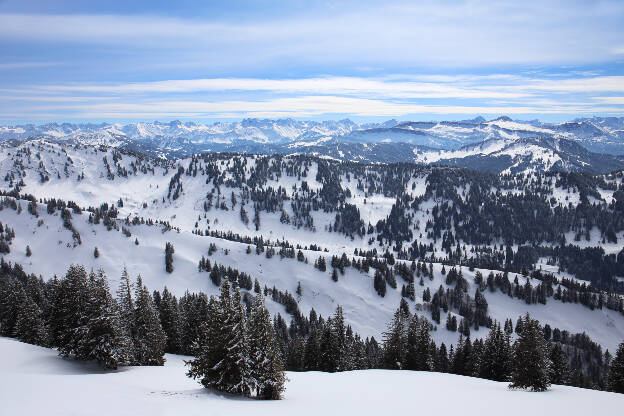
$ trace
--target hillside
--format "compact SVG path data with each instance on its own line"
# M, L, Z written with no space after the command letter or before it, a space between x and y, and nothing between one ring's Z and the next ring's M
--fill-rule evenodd
M294 411L302 415L312 415L341 413L374 414L381 412L402 412L417 405L420 412L428 413L480 415L498 414L502 408L509 415L560 413L568 415L587 415L599 402L601 411L610 413L617 412L624 404L624 395L554 385L549 392L535 393L508 390L506 383L440 373L383 370L367 370L331 374L316 372L296 373L290 371L284 401L262 402L231 397L206 390L185 375L184 357L167 354L165 367L127 367L115 372L104 372L89 364L67 361L58 357L56 351L21 343L7 338L0 338L0 367L4 371L0 381L0 399L7 414L92 415L110 414L123 415L155 415L178 414L197 415L209 413L235 415L248 413L274 415L289 414ZM449 394L454 400L443 400Z
M585 331L593 340L611 352L624 336L621 291L621 242L624 237L624 225L615 195L622 183L622 175L535 174L501 177L456 169L429 168L415 165L368 165L346 164L313 158L216 155L170 161L164 161L105 147L66 145L41 140L2 148L0 167L4 190L37 197L36 209L25 199L5 198L0 221L15 232L4 260L22 264L26 272L49 278L63 275L72 262L96 269L103 268L115 288L124 265L133 277L140 273L151 290L161 290L165 285L178 297L189 291L218 292L207 272L197 270L202 255L214 263L232 267L259 280L261 285L295 294L299 282L303 293L296 298L299 311L306 317L312 309L328 317L339 303L344 309L346 320L358 334L379 338L403 296L412 308L430 317L433 309L424 292L455 291L457 284L441 271L457 263L465 281L460 300L441 312L433 337L439 342L455 343L459 334L443 327L448 315L470 322L472 337L484 337L488 330L466 314L465 306L474 311L474 292L486 288L475 282L476 273L501 277L484 292L490 318L501 322L529 312L545 324L572 334ZM366 271L347 266L335 282L331 279L332 257L344 254L350 259L372 265ZM164 246L170 241L175 248L172 274L164 271ZM80 209L69 209L69 225L63 218L65 208L49 200L73 201ZM383 297L375 288L377 271L385 273ZM288 316L282 304L269 302L270 311ZM328 269L322 272L313 266L320 256L324 258ZM506 269L509 286L500 286ZM419 272L430 263L432 275ZM300 247L303 261L292 258ZM526 217L528 207L540 213ZM402 292L412 285L413 297ZM569 246L557 250L562 238ZM275 253L270 259L267 250L272 247ZM217 250L208 255L211 243ZM25 255L28 245L33 255ZM96 246L100 257L92 255Z

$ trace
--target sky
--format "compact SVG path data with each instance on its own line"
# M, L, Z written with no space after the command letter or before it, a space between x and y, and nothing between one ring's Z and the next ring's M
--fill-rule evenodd
M263 0L177 1L152 0L88 2L76 0L0 0L0 124L67 122L126 122L175 119L205 123L246 118L351 119L356 121L401 120L456 120L482 116L489 120L505 114L513 118L558 121L594 116L624 116L624 1L489 1L467 0L435 1L267 1Z

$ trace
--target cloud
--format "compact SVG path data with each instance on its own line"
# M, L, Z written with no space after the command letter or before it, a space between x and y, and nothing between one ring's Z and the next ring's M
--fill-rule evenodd
M41 43L50 45L101 46L119 48L126 58L129 51L140 53L140 60L151 55L154 65L204 62L210 65L235 67L244 63L277 68L282 65L367 67L379 69L399 66L407 68L439 66L452 67L475 67L493 65L572 63L585 63L609 60L620 50L623 40L624 5L620 2L602 2L597 5L591 2L569 1L543 2L491 2L468 0L449 3L426 1L414 3L404 2L387 2L383 6L366 4L346 10L341 8L335 13L305 13L276 18L268 14L257 13L255 18L242 21L213 19L209 16L185 19L145 15L84 15L0 14L0 36L4 41ZM109 49L107 53L114 56L116 51Z
M244 117L311 117L344 114L360 117L399 117L411 114L528 114L532 113L555 114L573 113L578 114L595 112L595 107L562 103L556 105L548 104L544 106L492 105L474 105L422 104L361 98L329 96L305 96L299 97L253 100L189 101L171 100L135 102L120 102L44 105L29 107L30 111L43 114L70 114L75 118L119 119L124 118L144 119L156 116L162 117L201 118ZM621 108L605 107L603 111L621 111Z
M519 98L528 95L520 91L510 92L502 92L497 89L457 83L418 81L395 81L373 78L349 77L318 77L316 78L284 79L223 78L180 80L104 85L54 85L42 86L38 90L47 93L60 93L73 92L111 94L180 93L186 93L226 91L260 91L276 93L287 93L364 95L381 97L406 98L508 98Z
M596 100L606 104L617 105L623 105L624 107L624 97L622 96L611 96L609 97L595 97Z
M602 96L595 93L618 94L624 90L624 76L580 76L548 78L501 74L481 75L430 75L419 76L389 75L382 77L324 77L285 79L239 78L210 78L132 83L57 84L0 89L0 112L7 117L11 114L21 114L18 118L40 119L42 114L56 114L57 118L142 119L157 117L202 118L245 117L328 117L339 115L363 117L400 117L413 114L552 114L624 113L624 102L620 96Z

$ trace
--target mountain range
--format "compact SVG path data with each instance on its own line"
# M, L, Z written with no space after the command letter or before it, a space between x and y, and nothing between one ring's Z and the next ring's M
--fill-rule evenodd
M290 119L245 119L235 122L218 122L210 125L179 121L120 124L60 124L0 126L0 141L42 138L57 141L72 141L138 150L151 155L169 159L198 153L217 152L268 154L303 154L362 162L409 162L445 164L495 172L544 171L555 170L605 172L624 168L624 117L596 117L579 119L556 124L533 121L516 121L504 116L488 121L481 117L460 121L420 122L389 120L384 122L358 124L348 119L336 121L305 121Z

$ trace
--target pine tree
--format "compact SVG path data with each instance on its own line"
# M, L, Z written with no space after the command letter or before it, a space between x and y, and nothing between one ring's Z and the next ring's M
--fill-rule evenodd
M307 371L315 371L319 370L320 353L319 338L319 329L317 323L311 326L309 335L306 340L304 348L304 369Z
M54 294L52 315L51 320L51 333L52 345L57 346L61 356L69 356L75 353L78 348L76 341L75 333L76 329L81 327L86 324L89 316L85 313L89 297L87 272L82 265L71 265L68 270L64 278L60 280Z
M167 273L172 273L174 269L173 264L173 257L174 251L175 251L172 243L171 242L167 242L165 248L165 269Z
M387 288L387 284L385 279L381 272L380 272L378 268L375 272L374 277L374 288L378 294L379 296L384 297L386 293Z
M116 369L120 365L125 365L131 363L132 359L131 339L126 328L122 324L118 307L110 293L104 272L100 270L97 275L92 272L89 279L89 292L86 313L87 319L83 325L75 330L77 348L74 352L77 359L86 360L96 360L100 366L106 369Z
M15 334L16 338L23 342L38 345L47 346L47 329L43 314L39 306L28 296L24 295L20 305L15 326Z
M549 370L549 379L552 384L566 385L569 380L569 369L567 356L560 343L554 343L551 348L549 357L551 361L551 365Z
M134 334L133 338L135 359L139 365L164 365L165 360L164 356L166 345L166 336L160 323L159 315L152 297L147 288L143 285L141 277L139 276L135 285Z
M332 330L333 322L330 316L323 327L319 342L319 370L327 372L333 372L337 371L337 364L335 360L336 357L335 350L336 343L334 338L334 334Z
M135 322L135 314L134 301L132 297L133 284L130 281L129 274L125 265L120 278L119 286L116 293L116 296L119 307L121 323L127 330L131 338L134 339L136 333Z
M423 317L419 319L415 314L409 324L407 339L407 346L406 363L405 368L410 370L425 371L430 371L431 369L430 345L429 322Z
M169 291L166 286L163 291L162 298L159 307L159 314L161 325L167 337L167 344L166 351L170 353L177 354L181 352L181 336L180 332L182 325L178 308L178 304L176 298Z
M548 356L548 348L538 321L531 318L527 313L520 326L522 328L518 338L514 344L511 380L510 388L516 388L529 389L532 391L546 391L550 385L548 374L550 366L550 360Z
M268 312L264 304L264 299L262 294L258 294L254 302L249 322L249 340L250 374L251 382L258 398L272 400L280 399L281 395L284 390L284 384L286 380L278 350L275 341L273 329Z
M192 353L194 356L193 360L186 361L186 365L190 367L186 375L198 380L205 388L213 388L219 390L225 390L222 380L221 373L215 368L223 359L226 353L225 347L226 335L223 325L223 321L231 307L230 292L229 281L225 279L221 287L221 297L217 300L213 297L210 298L208 304L208 320L200 325L197 338L192 346ZM222 307L227 304L227 311Z
M491 329L484 343L483 352L478 367L478 376L482 378L498 381L507 381L510 375L511 349L509 335L504 333L498 323L491 328Z
M624 342L619 344L616 354L611 363L608 376L607 382L607 386L610 391L620 393L624 393Z
M231 309L232 313L227 322L228 326L229 338L225 348L228 352L223 363L223 368L229 392L246 396L250 396L253 385L250 375L251 369L250 370L249 353L247 335L246 318L241 296L240 289L235 281Z
M436 371L445 373L449 371L450 364L446 346L444 343L441 343L440 347L438 351L438 365L435 370Z
M335 371L345 371L349 366L348 362L346 336L346 331L342 307L341 306L337 306L332 322L331 328L333 344L333 349L332 360L335 364Z
M238 288L235 288L235 294L232 298L230 291L230 285L228 279L224 279L221 288L221 293L218 300L211 298L208 303L208 321L202 324L196 341L193 346L193 354L195 358L186 362L189 367L187 375L198 380L205 388L211 388L235 394L250 395L253 387L253 381L250 368L248 347L246 337L245 318Z
M10 278L4 281L0 278L0 335L7 336L15 336L15 327L19 315L21 304L23 303L27 296L22 285L17 279ZM3 259L0 259L4 265Z
M395 313L392 321L389 323L387 331L383 333L383 339L384 343L383 352L383 364L385 368L392 369L402 369L405 363L405 356L407 348L407 330L408 317L400 307Z

